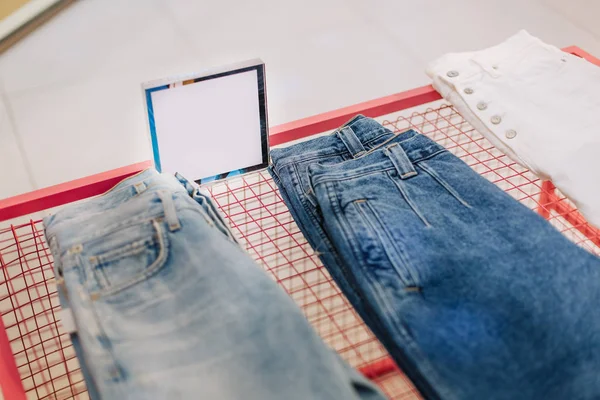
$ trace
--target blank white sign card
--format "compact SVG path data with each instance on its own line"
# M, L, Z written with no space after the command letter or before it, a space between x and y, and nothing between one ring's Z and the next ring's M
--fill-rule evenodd
M259 59L203 74L187 76L183 78L150 82L143 85L155 165L159 171L173 173L177 172L198 183L204 183L267 167L269 158L268 129L264 64Z

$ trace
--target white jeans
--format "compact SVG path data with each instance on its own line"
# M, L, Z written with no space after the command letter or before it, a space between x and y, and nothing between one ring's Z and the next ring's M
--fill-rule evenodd
M509 157L545 179L551 179L560 190L573 201L590 223L600 227L600 68L580 58L563 52L559 49L544 43L525 31L521 31L501 44L481 51L462 53L450 53L433 62L427 70L435 88L456 108L469 123Z

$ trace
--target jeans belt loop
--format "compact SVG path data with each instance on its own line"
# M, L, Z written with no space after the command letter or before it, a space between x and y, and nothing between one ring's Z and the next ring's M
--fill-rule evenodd
M191 182L179 173L175 173L175 177L179 182L187 191L189 196L193 198L193 194L197 188L196 184Z
M470 60L480 67L480 68L493 78L497 79L502 76L502 72L500 71L500 67L499 63L491 64L488 60L482 59L479 57L475 57Z
M401 179L407 179L414 176L418 174L414 167L412 163L403 149L402 146L395 142L394 144L387 146L384 151L385 155L388 156L394 165Z
M138 195L142 193L147 189L147 185L143 181L135 184L134 185L135 190Z
M173 199L173 194L169 192L161 189L158 193L160 199L163 205L164 211L164 215L170 231L175 231L181 228L181 227L176 211Z
M354 158L358 157L366 152L366 150L357 136L350 126L345 126L337 131L337 135L347 148Z

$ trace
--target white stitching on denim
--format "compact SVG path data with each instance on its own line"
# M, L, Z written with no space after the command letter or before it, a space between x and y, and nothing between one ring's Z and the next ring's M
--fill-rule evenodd
M408 156L405 151L398 143L395 143L386 147L383 152L392 162L396 168L398 173L402 179L406 179L413 176L417 175L414 164L413 163ZM394 148L400 148L396 151L393 151Z
M446 191L463 205L468 208L473 208L468 202L464 200L454 188L438 175L436 171L430 167L426 163L422 163L418 165L422 169L443 187Z
M432 226L425 217L419 210L414 203L410 198L406 192L397 181L392 177L387 174L397 188L398 189L409 206L413 211L422 221L425 225L426 227L430 227ZM400 181L403 182L405 181Z
M363 202L357 203L359 201L354 201L355 207L371 233L376 239L381 250L385 255L392 267L400 277L409 279L403 280L404 285L412 285L416 284L415 276L414 275L406 262L405 258L400 254L400 250L394 245L394 242L387 231L382 224L380 219L374 209L368 201L364 200ZM405 271L401 271L394 261L393 257L388 252L384 244L384 240L380 235L381 230L385 233L389 242L394 246L394 249L398 255ZM378 227L375 226L371 220L366 214L362 207L357 205L364 203L366 207L376 220Z
M392 133L393 135L392 137L375 147L371 149L364 154L356 158L361 158L379 149L395 139L396 139L401 135L410 131L414 131L412 128L409 128L405 130L397 133ZM399 143L403 143L408 142L423 135L419 134L415 130L415 135L407 139L400 141Z
M328 173L324 179L314 179L318 182L312 183L316 186L325 182L334 181L341 181L354 179L358 177L388 171L396 170L395 167L384 168L378 167L387 161L382 161L384 162L374 165L370 165L358 170L363 172L358 173L350 175L344 175L348 172L332 173ZM415 165L420 162L431 158L437 155L447 151L444 147L438 151L427 156L421 158L413 162L414 166Z
M328 158L336 156L341 156L348 153L345 151L325 154L318 151L314 151L309 153L304 153L300 156L296 155L288 157L284 157L284 162L279 163L273 162L273 170L279 173L281 169L291 164L303 163L309 161L317 159ZM363 143L363 146L368 146L382 137L394 133L384 128L386 131ZM412 140L410 138L404 141ZM379 148L379 145L374 149ZM336 134L334 132L332 135Z
M91 293L90 296L93 300L97 300L101 298L115 294L149 278L159 271L165 264L168 257L168 243L166 239L166 233L155 219L152 223L155 229L158 239L159 249L159 253L155 261L149 266L144 269L144 271L138 274L131 279L103 290L101 290Z
M407 273L412 281L415 285L419 283L418 275L419 276L417 271L411 264L408 260L408 256L404 250L398 247L398 242L396 241L390 236L389 231L385 230L386 233L390 242L395 249L401 262L406 269ZM377 220L379 226L385 226L379 214L371 204L367 202L366 205L370 210L373 215Z

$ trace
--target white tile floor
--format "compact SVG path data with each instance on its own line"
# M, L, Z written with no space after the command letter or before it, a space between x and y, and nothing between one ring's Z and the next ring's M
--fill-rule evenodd
M140 85L144 81L203 69L260 56L267 65L270 122L275 125L429 83L422 69L428 61L446 52L482 48L496 43L522 28L557 46L576 44L600 56L600 30L594 22L600 6L596 0L488 0L420 0L310 0L292 2L276 0L200 2L189 0L85 0L77 3L0 57L0 198L55 184L150 158Z

